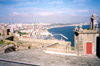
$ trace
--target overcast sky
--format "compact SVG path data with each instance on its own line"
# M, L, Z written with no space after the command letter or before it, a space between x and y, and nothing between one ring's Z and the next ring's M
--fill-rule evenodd
M90 18L92 14L96 14L98 18L98 22L100 22L100 0L0 0L0 23L29 23L27 22L33 23L40 22L44 23L44 22L48 23L52 22L52 23L56 22L55 23L59 22L60 23L70 23L85 22L90 22Z

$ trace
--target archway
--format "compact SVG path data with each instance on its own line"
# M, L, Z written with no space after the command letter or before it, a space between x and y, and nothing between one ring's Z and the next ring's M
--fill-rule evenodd
M10 52L17 51L14 49L17 49L13 46L11 47L7 47L9 48L5 49L5 53L9 53Z

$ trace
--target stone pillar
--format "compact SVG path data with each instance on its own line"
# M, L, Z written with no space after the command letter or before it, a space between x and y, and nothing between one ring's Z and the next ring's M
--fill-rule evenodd
M82 26L82 24L80 24L80 28L79 31L82 32L83 31Z
M91 19L90 28L92 30L96 30L98 27L97 19L98 19L96 16L96 14L93 14L91 18L89 19Z
M74 31L74 39L75 49L77 53L78 56L79 54L79 42L78 44L79 40L79 33L78 35L79 27L78 29L77 24Z
M78 28L77 25L76 25L75 29L77 32Z

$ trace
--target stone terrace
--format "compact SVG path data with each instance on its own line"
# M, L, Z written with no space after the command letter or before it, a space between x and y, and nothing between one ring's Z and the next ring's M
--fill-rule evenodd
M91 55L85 56L69 56L65 55L51 54L44 53L42 50L42 48L38 49L37 47L37 49L33 49L27 50L19 51L8 53L0 54L0 66L39 66L37 65L42 66L100 66L100 59L95 56Z

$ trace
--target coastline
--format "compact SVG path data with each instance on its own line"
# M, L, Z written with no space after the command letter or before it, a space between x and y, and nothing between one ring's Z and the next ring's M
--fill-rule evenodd
M80 26L80 24L76 24L72 25L68 25L58 26L53 26L46 29L47 30L54 28L58 28L65 27L74 26L78 25L76 26ZM88 24L82 24L82 26L86 25L90 25Z
M62 34L68 38L68 40L64 39L65 41L71 41L71 46L74 47L74 33L73 30L75 29L75 27L73 27L73 26L75 26L75 25L66 25L66 26L62 26L62 27L52 27L52 28L48 29L48 32L52 34L54 33L54 34ZM61 36L55 35L53 37L57 39L60 40ZM88 28L86 27L88 24L83 25L83 28ZM69 28L69 27L71 27ZM79 26L79 25L78 25ZM71 26L72 26L72 27ZM54 28L54 29L53 29Z

